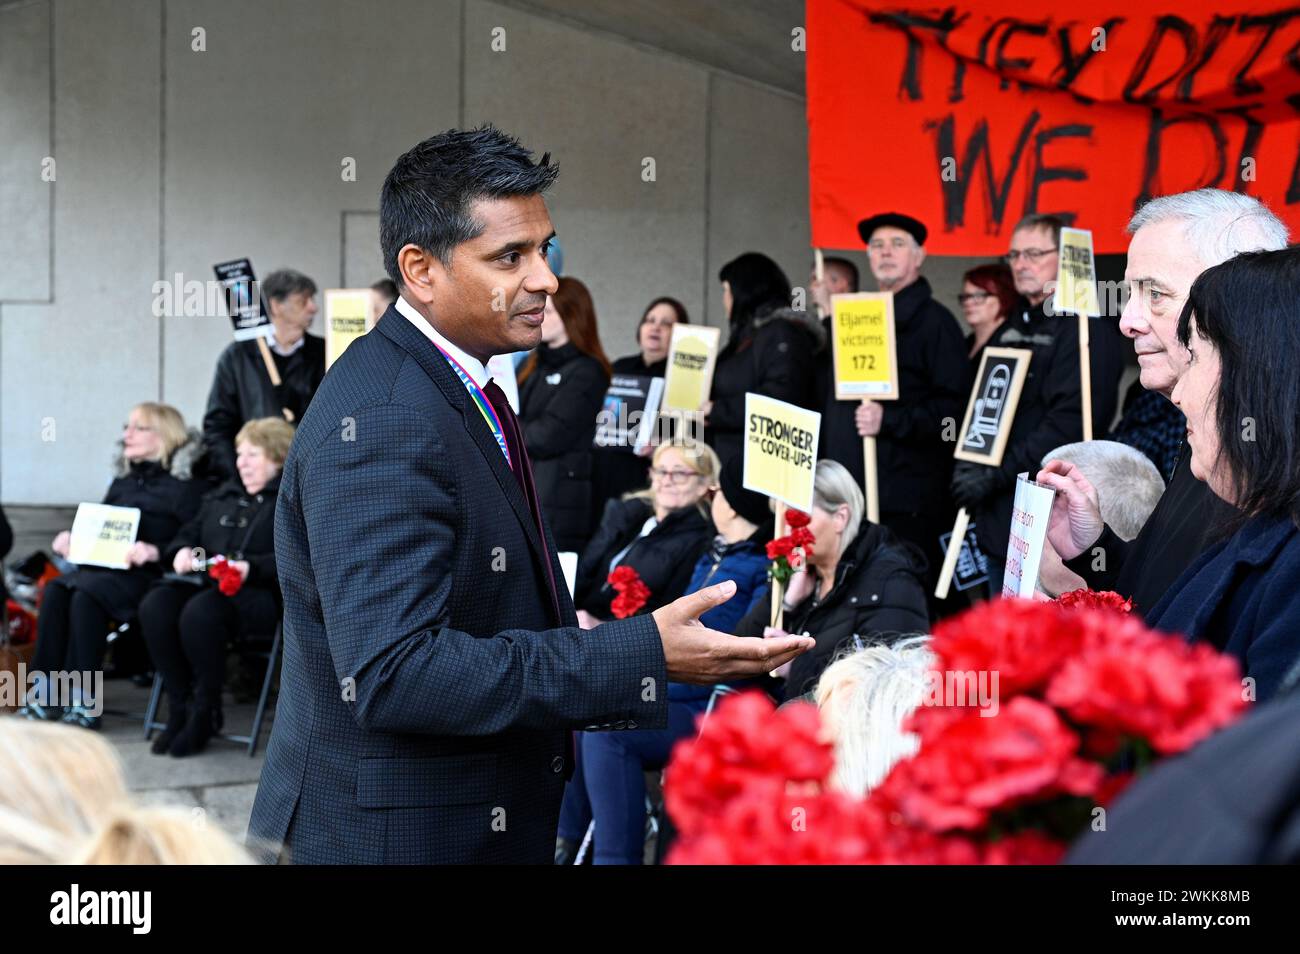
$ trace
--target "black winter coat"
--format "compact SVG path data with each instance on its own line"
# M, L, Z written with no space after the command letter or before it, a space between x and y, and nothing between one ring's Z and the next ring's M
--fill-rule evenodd
M714 535L712 523L694 505L669 513L648 535L637 538L644 524L653 514L651 502L641 498L609 501L598 530L580 559L575 588L575 606L605 621L613 618L610 606L617 593L606 581L610 571L610 561L632 541L631 547L619 564L633 567L651 592L641 613L648 613L675 600L684 594L700 555L707 549Z
M520 384L520 424L532 466L540 504L560 551L581 552L591 535L593 440L609 378L599 361L569 343L555 349L539 344L536 364L531 374Z
M137 508L142 511L136 540L156 545L161 553L182 526L197 513L201 504L203 486L189 478L197 451L197 439L193 440L174 453L168 470L157 462L119 463L119 475L111 484L102 502L108 505ZM171 564L160 559L158 563L150 563L124 570L85 566L58 578L62 584L90 595L118 623L133 620L140 600L148 588Z
M650 456L639 456L625 448L593 447L593 466L592 527L597 526L606 503L625 494L646 489L649 485ZM613 374L664 377L666 372L666 358L648 365L638 353L614 360L612 367Z
M203 435L209 472L219 482L237 478L234 441L242 425L251 420L269 417L283 418L283 407L292 411L295 426L300 421L325 374L325 343L323 338L307 334L303 345L287 358L275 357L282 383L278 389L272 384L256 341L238 341L230 343L219 357L203 423Z
M785 699L792 699L812 691L822 673L840 650L853 647L856 639L864 645L893 642L904 636L928 634L930 625L924 581L925 563L910 545L902 543L886 528L865 520L836 567L836 579L826 598L818 601L815 593L784 615L783 628L792 634L810 633L817 645L794 660L786 680ZM760 599L736 628L736 635L761 637L770 619L770 596Z
M279 598L274 549L274 513L280 480L278 474L258 494L249 496L239 480L228 482L207 495L196 515L182 527L163 551L160 563L169 569L180 549L199 547L210 557L221 555L232 561L242 560L249 562L249 574L243 585L270 590Z
M815 356L825 345L825 334L818 320L809 312L779 309L758 315L743 325L733 326L727 344L721 351L716 362L711 394L712 406L703 437L717 453L723 465L742 450L745 393L753 392L811 409L820 410L820 399L816 392Z
M992 589L1000 591L1009 535L1016 474L1027 471L1031 478L1041 469L1043 457L1058 446L1082 440L1082 404L1077 323L1073 317L1046 316L1041 305L1031 307L1023 299L1020 307L996 329L985 347L1025 348L1033 352L1002 462L1004 488L982 503L973 515L978 541L990 560ZM1092 378L1094 437L1101 437L1114 414L1118 399L1118 381L1124 365L1114 352L1114 342L1107 331L1098 326L1093 328L1090 366Z
M954 444L945 438L945 419L954 420L953 431L960 426L974 376L958 322L949 310L933 298L929 283L923 276L894 296L898 368L899 400L882 402L883 418L876 445L881 513L909 513L943 511L939 523L951 524L950 488ZM855 424L855 411L861 402L835 400L830 348L819 359L819 380L825 382L820 454L844 464L860 487L864 481L863 443Z

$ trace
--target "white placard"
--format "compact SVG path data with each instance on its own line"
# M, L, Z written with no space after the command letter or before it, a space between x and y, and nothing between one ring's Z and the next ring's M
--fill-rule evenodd
M1003 597L1033 597L1046 538L1048 523L1055 494L1054 489L1029 481L1027 473L1020 473L1017 479L1002 593Z
M136 540L140 519L140 510L136 508L122 507L93 503L81 503L76 513L71 532L68 560L74 564L100 566L115 569L127 569L130 565L126 555Z

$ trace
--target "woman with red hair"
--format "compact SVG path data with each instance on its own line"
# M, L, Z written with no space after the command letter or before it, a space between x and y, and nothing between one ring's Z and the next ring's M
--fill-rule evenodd
M977 364L981 352L996 330L1006 319L1016 304L1018 296L1009 267L1001 263L981 265L969 270L963 275L963 289L957 298L964 317L972 332L967 339L972 360Z
M541 343L519 368L520 422L534 474L540 504L560 550L582 552L591 534L593 442L598 418L609 382L611 367L600 342L594 306L588 288L577 279L565 276L558 279L558 288L545 305Z

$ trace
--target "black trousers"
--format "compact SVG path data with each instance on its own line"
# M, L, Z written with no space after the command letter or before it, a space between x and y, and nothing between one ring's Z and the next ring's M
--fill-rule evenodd
M156 669L162 676L171 706L183 705L191 692L202 705L219 705L224 678L225 658L228 644L242 635L270 635L279 617L279 608L272 591L248 587L229 597L212 586L196 587L188 584L164 582L152 587L140 604L138 616L142 634Z
M45 589L37 623L37 643L31 666L33 672L77 671L81 672L98 670L101 665L112 620L108 612L85 591L66 586L57 578L48 583Z

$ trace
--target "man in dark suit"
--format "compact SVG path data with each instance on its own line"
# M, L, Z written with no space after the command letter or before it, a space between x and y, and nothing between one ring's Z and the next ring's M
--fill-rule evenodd
M541 517L526 451L510 407L483 367L491 356L537 346L546 298L558 287L545 256L554 233L542 194L558 171L492 127L434 135L399 158L383 185L380 236L387 270L402 294L368 335L354 343L331 369L300 426L283 473L276 523L277 560L285 606L282 694L250 826L250 838L300 863L551 862L563 786L573 767L570 730L665 728L669 680L706 684L771 670L811 646L811 638L743 639L712 632L696 618L734 593L731 582L699 591L650 614L580 630L564 583L553 540Z

